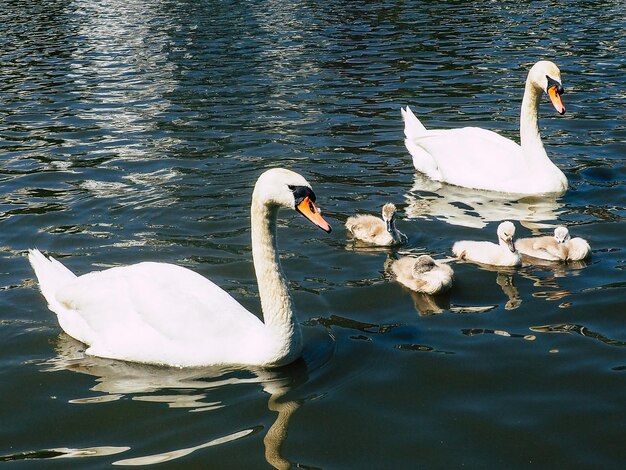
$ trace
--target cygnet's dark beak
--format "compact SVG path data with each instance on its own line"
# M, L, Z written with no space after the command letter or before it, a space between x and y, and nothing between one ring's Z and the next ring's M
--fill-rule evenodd
M516 251L513 240L514 239L510 238L506 240L507 245L511 252L515 252Z

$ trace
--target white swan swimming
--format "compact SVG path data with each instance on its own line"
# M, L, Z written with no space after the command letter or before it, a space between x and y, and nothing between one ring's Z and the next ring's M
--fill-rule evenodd
M382 219L368 214L349 217L346 221L345 226L354 239L362 241L369 244L380 246L389 246L403 243L407 241L407 237L395 227L395 222L396 206L391 203L386 203L382 209Z
M585 259L590 255L591 249L587 241L580 237L572 238L571 237L567 228L563 226L559 226L554 231L554 236L543 236L519 239L515 243L517 250L524 255L550 261L579 261Z
M521 255L515 248L513 241L515 231L515 227L513 223L509 221L505 221L498 225L497 233L499 244L486 241L457 241L453 246L452 251L457 258L484 264L499 266L516 266L521 264Z
M443 293L451 288L453 279L453 270L448 264L437 262L431 257L427 255L422 255L416 258L407 256L395 260L391 265L391 269L396 278L399 283L416 292L431 294Z
M331 227L321 216L314 203L315 197L310 185L301 175L286 169L270 169L259 177L253 190L251 206L251 227L252 253L265 323L248 311L226 292L209 280L191 270L171 264L147 262L88 273L78 277L55 259L46 257L37 250L30 250L29 260L37 276L41 290L51 310L57 314L59 324L66 333L89 346L87 354L129 361L182 367L233 364L264 366L280 366L296 360L302 352L301 330L292 308L292 303L280 264L275 235L278 210L282 207L295 209L324 231L331 232Z
M547 61L539 61L529 70L521 107L520 130L520 145L492 131L474 127L444 130L427 130L408 107L402 110L405 127L405 144L413 158L415 168L432 179L464 187L519 194L564 193L567 188L567 180L564 174L548 157L540 136L537 121L538 106L543 92L548 94L556 111L563 115L565 111L561 98L563 92L560 71L554 63Z

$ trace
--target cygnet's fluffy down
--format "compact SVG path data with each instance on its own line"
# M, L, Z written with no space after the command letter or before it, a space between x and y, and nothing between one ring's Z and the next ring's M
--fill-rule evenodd
M520 239L515 242L516 249L524 255L550 261L578 261L587 258L591 252L591 248L587 241L579 237L571 238L567 227L560 226L555 229L553 236L544 236Z
M395 205L391 203L386 203L382 209L382 219L371 215L361 215L353 216L348 218L345 225L347 229L351 234L353 238L369 244L380 246L387 246L405 243L408 238L395 227L395 219L396 209Z
M409 257L403 257L393 262L391 268L398 282L411 290L422 293L431 294L435 294L442 293L450 289L453 279L453 270L448 264L437 262L431 257L427 255L422 255L417 258Z
M505 221L498 226L497 233L499 244L486 241L459 241L454 244L452 250L455 256L459 259L485 264L499 266L516 266L521 264L521 255L515 248L513 241L515 230L513 223L509 221Z

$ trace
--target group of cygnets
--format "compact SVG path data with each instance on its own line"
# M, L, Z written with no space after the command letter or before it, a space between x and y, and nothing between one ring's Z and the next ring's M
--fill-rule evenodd
M89 346L85 352L98 356L136 362L182 367L231 364L275 367L291 363L302 355L303 343L300 325L294 313L286 279L281 268L276 241L277 217L280 207L295 210L325 232L332 230L315 205L316 197L310 185L299 173L275 167L260 175L252 192L251 211L252 254L264 321L241 305L228 293L206 278L184 267L162 262L145 262L77 275L51 256L46 256L36 249L30 250L29 259L49 308L56 313L60 325L67 334ZM540 61L531 68L526 82L520 122L521 146L493 132L473 127L447 130L427 130L408 107L402 110L405 124L406 147L411 154L415 168L431 179L459 186L512 193L537 194L564 192L567 187L565 175L548 158L540 139L537 124L537 107L543 91L549 96L557 112L564 114L560 71L552 62ZM554 235L513 241L515 226L506 220L498 228L498 244L484 241L457 241L451 249L457 258L491 265L514 266L521 264L521 254L542 259L564 261L581 259L589 255L589 244L580 238L571 239L565 227L558 227ZM454 272L448 263L423 255L416 259L404 257L394 261L392 268L397 280L412 290L433 294L450 289ZM395 227L395 205L388 204L383 207L383 219L371 216L350 217L345 225L353 237L374 245L391 246L406 243L408 238Z
M411 155L416 169L431 179L461 187L524 195L561 194L567 189L567 178L548 156L542 143L537 122L538 108L544 92L560 115L566 113L561 97L564 92L559 68L551 61L539 61L531 67L526 80L520 115L520 144L491 131L475 127L428 130L407 106L401 110L404 121L405 146ZM552 236L520 239L514 243L515 225L509 221L503 221L497 229L498 244L486 241L457 241L451 249L457 259L498 266L519 266L522 262L522 256L549 261L574 261L586 258L590 253L589 244L581 238L571 238L566 227L559 225ZM426 254L416 258L400 258L390 266L398 282L415 291L432 294L446 291L452 284L453 272L446 260L436 261ZM383 208L383 220L367 216L350 217L345 225L353 238L370 244L382 246L399 245L407 238L395 228L395 206L387 203Z
M497 231L498 242L465 240L455 242L451 249L457 260L464 260L487 265L512 267L522 265L522 254L531 262L533 258L542 260L566 262L583 260L589 256L591 252L588 242L580 237L572 238L566 226L558 226L554 231L554 235L525 238L514 241L515 225L508 220L499 224ZM443 293L451 288L453 281L453 270L449 265L449 260L434 260L430 255L422 255L416 258L408 256L400 257L391 264L392 272L398 282L413 291L429 294ZM352 239L375 246L397 246L407 242L407 236L398 230L395 224L396 208L394 204L388 203L383 206L381 218L370 215L359 215L348 218L345 225Z

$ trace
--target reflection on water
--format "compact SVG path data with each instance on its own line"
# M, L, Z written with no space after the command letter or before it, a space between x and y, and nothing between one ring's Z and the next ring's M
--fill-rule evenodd
M435 296L427 294L415 292L409 289L403 287L403 290L409 293L413 301L414 306L417 312L421 316L426 316L441 313L450 308L450 297L449 293L442 295Z
M503 307L507 310L513 310L519 308L522 303L522 299L518 289L514 283L514 276L518 274L518 269L514 267L495 266L477 263L462 261L458 261L458 263L475 265L481 270L493 272L496 274L495 282L500 288L508 300ZM487 307L470 307L468 312L466 306L464 311L458 312L454 306L451 310L457 313L481 313L495 308L495 306L489 306Z
M118 454L131 449L127 447L101 446L103 447L71 448L57 448L26 452L22 452L15 454L0 456L0 462L27 460L43 460L54 459L73 458L98 457Z
M554 197L518 196L501 194L494 192L475 190L446 184L432 180L417 171L414 176L413 186L405 196L407 203L405 210L407 219L423 218L430 216L451 224L475 228L483 228L490 222L509 220L519 221L521 225L537 232L541 229L553 227L555 225L543 223L547 221L556 221L563 205Z
M408 351L429 352L445 354L454 354L454 352L450 351L439 350L427 345L417 344L402 344L396 346L396 349L401 350Z
M479 328L474 328L472 329L463 329L462 333L467 336L473 336L487 334L491 334L503 337L510 338L519 338L524 339L528 341L533 341L537 338L533 335L525 335L521 334L513 333L503 330L499 330Z
M564 263L565 262L554 261L536 260L533 258L532 263L525 262L519 272L521 276L532 281L534 286L543 289L548 288L552 290L539 290L532 293L533 297L545 299L549 301L558 301L572 294L570 290L562 288L557 279L569 276L575 276L580 274L581 270L588 266L588 262L584 260ZM563 308L571 306L566 301L558 305Z
M167 28L153 26L152 18L159 17L159 3L110 1L102 2L87 2L78 0L77 4L82 20L76 33L82 39L83 45L72 52L71 63L71 77L77 89L81 90L81 101L90 105L77 108L77 117L85 122L96 123L101 133L118 143L116 150L120 157L136 159L149 157L149 148L146 143L129 138L134 134L154 130L159 121L158 117L172 106L167 96L179 84L174 77L175 65L169 60L166 50L170 40L167 35ZM162 144L166 146L173 144L169 139L159 144L163 153Z
M277 417L275 421L268 430L263 440L265 447L265 457L267 462L275 468L282 470L292 468L293 464L282 455L282 445L286 441L289 422L291 418L301 405L299 401L294 400L282 402L279 400L282 395L272 394L268 401L268 409L277 413Z
M399 326L399 324L379 324L363 322L350 318L334 315L327 318L321 317L311 319L306 323L310 325L319 324L330 330L333 327L338 327L347 329L356 330L363 333L376 335L388 333L390 331Z
M84 354L83 344L62 333L56 344L57 356L45 362L45 372L66 370L96 377L96 385L90 390L101 392L101 396L73 399L69 403L80 404L106 403L128 396L137 401L164 403L171 408L187 408L192 412L208 412L224 407L224 403L208 400L211 390L231 385L260 384L269 397L268 410L278 413L275 422L268 430L264 439L265 453L268 463L276 468L282 469L291 467L290 462L281 455L281 448L286 438L290 419L300 406L300 402L293 400L282 401L283 397L297 384L306 382L308 366L303 359L281 370L217 368L164 368L101 358ZM114 465L149 465L177 459L196 451L246 437L260 431L262 426L241 430L195 446L144 456L116 461ZM315 362L323 359L313 352L311 367L320 366ZM106 455L95 452L91 453L79 449L83 456ZM123 452L131 448L108 448ZM45 458L41 456L43 451L27 453ZM62 457L76 456L64 451ZM161 393L168 390L174 393Z
M140 457L120 460L113 462L113 465L128 466L152 465L174 460L188 455L198 450L230 442L245 437L254 433L256 429L248 429L221 437L199 445L187 448Z
M505 310L512 310L517 308L521 305L522 301L518 290L513 283L513 275L509 273L503 272L498 272L496 278L496 283L499 285L503 292L508 298L508 300L505 305Z
M594 338L606 344L613 346L626 347L626 341L623 341L612 339L600 333L589 330L588 328L582 325L574 324L564 323L562 324L557 324L538 326L530 327L530 330L535 332L542 333L575 333L581 336Z

